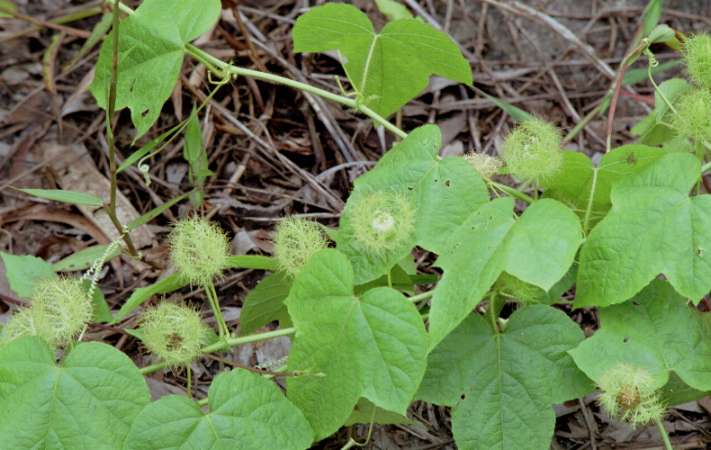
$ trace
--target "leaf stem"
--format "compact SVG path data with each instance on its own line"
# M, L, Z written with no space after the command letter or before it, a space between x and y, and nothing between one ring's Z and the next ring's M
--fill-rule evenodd
M410 302L415 303L425 300L426 300L432 297L434 292L434 289L429 291L406 298L410 301Z
M221 310L217 296L214 286L214 284L211 279L209 282L205 283L204 288L212 309L218 326L219 335L221 338L226 340L230 335L229 328L228 328Z
M203 354L218 352L230 348L249 343L258 342L283 336L287 336L295 334L296 330L295 328L285 328L269 332L240 337L231 337L214 343L203 348L201 352ZM140 372L145 375L158 371L167 367L170 365L164 362L153 364L140 369Z
M111 74L107 113L106 130L108 151L110 179L110 197L108 207L106 211L112 223L125 243L129 254L134 257L138 254L130 236L129 230L123 226L118 218L116 205L117 201L117 176L116 153L115 137L113 129L113 123L115 115L115 108L117 91L118 75L119 31L119 17L118 10L119 0L114 0L114 10L112 16L112 32L113 36L112 49Z
M660 417L657 417L654 421L662 438L664 444L665 450L674 450L672 445L668 434L664 426Z
M706 163L701 167L701 173L702 175L706 172L710 170L711 170L711 161L710 161Z
M587 203L583 223L583 235L587 236L589 229L589 225L592 208L597 186L597 182L599 170L597 167L593 169L593 175L591 185L590 195Z

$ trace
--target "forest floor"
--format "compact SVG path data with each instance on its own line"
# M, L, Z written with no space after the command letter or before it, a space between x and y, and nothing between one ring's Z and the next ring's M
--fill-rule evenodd
M600 104L611 86L619 65L634 38L645 0L520 0L403 0L417 16L451 34L472 64L475 82L473 89L435 78L425 92L393 119L407 131L430 121L441 126L445 155L460 155L467 152L499 153L502 140L515 122L482 93L490 94L554 123L567 133ZM108 149L104 136L105 117L88 91L98 46L82 51L81 47L100 18L100 13L50 29L49 20L100 9L102 1L54 0L15 0L25 19L0 19L0 251L33 255L53 262L90 245L110 241L113 231L106 217L30 197L10 188L30 187L108 190ZM283 87L241 78L221 87L206 107L203 133L213 173L206 185L204 212L229 232L233 253L271 254L273 226L283 215L301 214L335 226L354 179L382 156L393 140L357 113ZM309 2L305 0L225 0L220 23L196 44L225 60L299 79L337 93L340 65L329 55L294 55L289 34L295 19ZM654 428L633 429L606 416L591 398L556 407L558 420L552 449L662 449ZM133 237L145 257L141 264L122 258L106 267L99 283L111 306L119 305L131 291L166 274L168 250L165 237L171 223L189 211L186 201L167 210ZM188 191L187 163L183 159L180 138L150 160L148 178L133 166L119 176L120 209L127 217L144 213ZM453 449L448 410L420 402L411 408L412 425L375 426L367 449ZM594 115L566 147L600 155L610 132L613 146L634 141L629 129L651 108L654 93L646 80L621 91L612 130L607 129L606 115ZM187 60L179 82L156 127L132 148L133 130L126 110L119 115L116 127L121 160L141 144L178 123L213 89L203 67ZM672 408L666 422L676 449L711 448L711 397ZM219 358L205 359L194 367L198 390L206 391L211 378L221 367L266 365L285 356L289 341L285 338L237 348ZM711 29L711 2L704 0L667 0L661 21L685 33ZM229 322L237 325L242 300L263 275L262 271L236 270L226 273L216 287ZM119 328L98 325L91 328L86 338L110 342L130 354L139 366L152 363L135 339ZM168 372L149 378L153 396L183 392L184 374ZM11 292L0 268L0 324L23 302ZM350 435L364 440L368 426L357 426L340 432L314 448L339 449ZM386 21L370 0L354 1L380 26ZM594 314L576 312L573 317L591 332L597 326ZM202 292L185 289L174 295L179 298L200 300ZM657 58L663 63L678 58L678 54L659 48ZM423 253L418 260L421 270L428 270L432 257Z

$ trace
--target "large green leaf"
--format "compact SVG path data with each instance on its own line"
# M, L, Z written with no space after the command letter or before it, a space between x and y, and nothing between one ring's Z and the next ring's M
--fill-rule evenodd
M16 255L0 252L0 256L5 267L5 277L7 278L10 288L20 297L25 299L30 298L33 292L35 283L44 279L57 278L52 265L40 258L30 255Z
M621 363L629 364L646 369L654 379L657 388L667 384L671 371L675 372L689 387L704 391L711 390L711 317L688 306L687 300L675 292L667 282L655 280L629 302L600 309L599 313L600 329L592 336L570 352L578 366L593 380L599 381L608 370Z
M666 155L642 171L619 182L612 189L612 210L593 230L581 251L578 275L576 306L604 306L622 302L632 297L660 274L664 274L678 292L696 302L710 291L711 282L711 196L703 195L690 198L688 194L700 177L700 164L693 155L682 153L674 153Z
M441 132L435 125L425 125L414 130L401 142L397 144L383 156L376 167L356 180L354 189L342 214L340 228L335 237L339 249L349 257L354 267L356 283L361 284L384 275L408 254L416 244L438 253L442 251L452 229L460 225L470 213L488 201L489 195L484 183L474 169L461 158L450 157L440 158ZM373 255L359 246L351 229L352 216L356 205L369 195L384 192L396 193L412 200L416 208L415 219L415 233L411 240L396 248L382 254Z
M610 194L613 184L619 180L624 179L643 169L664 155L663 151L658 148L635 144L619 147L604 155L597 167L593 167L592 162L585 154L578 152L563 152L563 166L555 175L544 180L545 195L563 202L574 209L583 219L589 209L589 226L593 225L603 218L611 206L610 199Z
M486 204L471 214L463 224L451 232L449 248L436 260L436 265L444 270L444 274L434 291L430 316L430 326L431 346L436 345L468 315L484 296L503 271L547 291L566 274L573 262L577 250L582 240L582 233L579 220L574 213L561 203L551 199L543 199L531 204L517 222L512 213L514 201L510 198L502 198Z
M503 333L494 333L491 324L481 316L473 313L453 332L438 345L429 356L428 369L417 397L437 404L453 406L452 427L457 447L462 450L549 449L556 417L551 405L584 395L592 389L590 381L578 370L567 352L583 340L583 334L577 324L560 311L545 305L533 305L516 311L507 322Z
M419 20L413 19L401 19L388 22L380 32L376 33L368 17L352 5L331 3L312 9L298 18L293 30L294 49L298 52L319 52L338 50L344 58L343 65L348 77L363 103L384 117L390 115L425 89L430 76L434 74L467 84L472 84L471 68L453 40L446 34Z
M346 422L359 399L363 396L378 407L404 415L425 371L427 348L427 337L423 322L416 308L397 291L383 287L372 289L359 296L353 294L354 280L352 267L347 258L337 250L325 249L313 256L296 278L286 304L297 331L288 363L288 371L304 372L301 376L288 378L288 397L302 410L314 429L318 439L328 436Z
M99 343L82 343L74 348L59 366L55 364L53 352L37 337L24 337L0 348L0 440L2 448L13 449L80 450L119 450L134 418L149 401L149 392L142 375L127 356L110 346Z
M309 448L314 434L302 413L287 400L275 384L257 374L240 369L217 375L209 389L209 413L204 413L196 402L181 396L167 396L145 407L137 417L126 440L125 450L185 450L189 449L218 450L238 449L243 450L300 450Z
M137 138L144 134L158 118L163 105L173 90L181 69L185 45L209 29L218 19L221 8L220 0L145 0L136 11L120 23L116 109L130 108L132 121L137 130ZM115 32L111 32L101 47L91 91L100 107L107 109L111 76L112 49Z

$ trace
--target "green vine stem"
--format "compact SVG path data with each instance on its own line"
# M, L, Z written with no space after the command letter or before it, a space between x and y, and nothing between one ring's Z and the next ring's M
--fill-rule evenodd
M295 334L296 330L295 328L285 328L269 332L240 337L231 337L207 346L203 348L201 353L204 354L212 353L224 350L244 344L257 342L284 336L289 336ZM145 375L153 373L169 366L168 364L164 362L153 364L140 369L140 372Z
M219 300L212 279L203 286L203 288L207 296L215 318L217 322L219 335L223 339L227 339L230 335L229 329L226 323L219 304Z
M415 303L426 300L432 297L435 290L431 290L426 292L412 296L407 298L410 302Z
M662 438L664 444L665 450L674 450L672 445L668 434L662 422L661 418L656 418L655 421L654 421Z

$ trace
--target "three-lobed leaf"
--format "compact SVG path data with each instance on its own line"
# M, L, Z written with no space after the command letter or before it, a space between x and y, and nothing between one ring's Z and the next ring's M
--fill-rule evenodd
M663 273L678 292L696 303L711 290L711 249L708 244L711 240L711 195L689 196L689 192L699 179L700 167L698 159L687 153L669 153L638 173L618 182L611 191L612 210L593 230L581 250L577 284L576 307L605 306L622 302L632 297L659 275Z
M40 339L35 337L22 337L0 348L0 424L0 440L3 448L13 449L40 448L51 450L122 450L123 441L134 418L149 401L149 392L142 375L127 356L114 348L101 343L80 343L66 356L60 365L55 364L53 351Z
M496 450L545 449L549 447L556 417L551 405L584 395L592 389L591 383L575 365L567 352L580 343L584 336L577 324L560 311L546 305L533 305L517 310L509 319L503 332L494 332L490 323L478 314L471 314L429 354L427 371L417 398L437 404L452 406L452 426L457 448L464 450Z
M690 306L685 298L676 293L669 283L659 280L655 280L631 300L622 304L601 308L599 312L600 328L595 334L570 352L578 367L594 380L600 381L607 371L619 364L628 364L645 369L650 375L658 388L666 385L672 372L679 376L684 383L693 388L702 391L711 390L711 319Z
M145 0L136 11L119 24L119 43L116 109L130 108L132 121L137 130L137 138L146 133L158 118L163 105L175 87L182 64L185 45L209 29L218 19L221 8L220 0L182 0L178 8L173 0ZM91 91L100 107L108 109L109 89L111 82L113 42L116 32L112 31L102 45L96 66L94 80L91 86Z
M330 3L312 9L298 18L293 30L294 49L298 52L321 52L338 50L344 59L343 64L345 72L359 96L361 102L382 116L388 116L421 93L427 85L430 76L434 74L467 84L472 84L471 68L454 41L446 34L419 20L404 18L388 22L380 32L376 32L368 17L353 5Z
M205 414L195 401L181 396L166 396L146 406L137 417L126 439L124 450L153 450L158 449L171 450L194 449L217 450L239 449L244 450L301 450L309 448L314 434L302 413L287 399L273 382L247 370L237 369L218 375L212 382L208 393L209 412Z
M288 363L288 370L302 375L287 379L288 398L302 410L314 429L317 440L328 436L346 422L360 398L365 398L380 408L404 415L425 371L427 348L427 337L423 322L416 308L397 291L383 287L372 289L359 296L353 295L354 281L353 269L346 256L334 249L325 249L313 256L296 278L286 303L291 317L297 330Z
M275 273L265 276L256 287L251 290L246 297L240 315L240 323L239 334L245 336L253 333L258 329L275 320L283 320L289 316L284 301L288 296L292 283L291 277L284 272L275 272Z
M516 222L512 210L515 202L510 198L501 198L486 204L475 211L457 228L450 232L450 244L436 261L436 265L444 270L444 274L434 291L430 315L430 328L431 346L436 345L461 323L481 300L503 271L547 291L566 274L573 262L577 250L582 241L582 231L577 216L563 204L551 199L543 199L531 204Z

